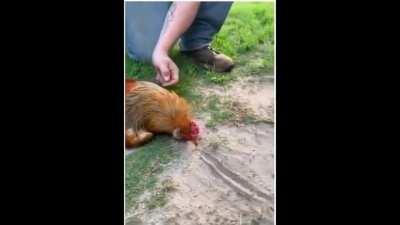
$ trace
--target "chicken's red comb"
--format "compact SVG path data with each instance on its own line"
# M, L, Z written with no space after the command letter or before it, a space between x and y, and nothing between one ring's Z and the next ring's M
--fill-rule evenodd
M197 136L200 132L199 127L195 121L191 121L190 124L190 128L191 132L190 132L192 136Z

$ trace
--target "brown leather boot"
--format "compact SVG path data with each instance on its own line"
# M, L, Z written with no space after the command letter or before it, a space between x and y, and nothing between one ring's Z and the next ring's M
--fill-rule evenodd
M218 52L207 46L205 47L197 50L189 51L182 51L183 54L191 58L198 65L206 69L216 72L230 72L234 66L233 60L229 57L223 54Z

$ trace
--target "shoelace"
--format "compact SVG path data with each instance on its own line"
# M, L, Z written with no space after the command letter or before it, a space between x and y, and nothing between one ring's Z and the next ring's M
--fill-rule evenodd
M209 50L217 54L219 54L221 53L211 47L208 47Z

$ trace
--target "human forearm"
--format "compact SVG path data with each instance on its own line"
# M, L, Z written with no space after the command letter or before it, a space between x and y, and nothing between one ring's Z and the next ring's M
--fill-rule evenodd
M174 2L171 6L165 19L165 22L162 30L157 44L154 50L152 60L155 68L157 72L156 79L164 86L172 85L178 82L179 78L179 69L169 56L168 54L170 50L178 39L190 26L193 22L199 8L200 2Z
M162 31L160 37L156 46L155 51L160 52L167 53L172 47L178 39L189 27L193 22L194 19L197 14L198 9L200 5L200 2L174 2L171 6L171 8L168 13L165 20L166 20Z

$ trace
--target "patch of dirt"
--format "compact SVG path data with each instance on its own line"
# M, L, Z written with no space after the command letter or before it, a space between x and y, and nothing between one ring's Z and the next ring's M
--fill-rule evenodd
M250 109L254 114L260 118L273 121L275 116L273 115L274 109L274 85L272 77L261 76L241 77L236 81L229 84L225 86L220 86L216 85L205 87L200 88L202 95L207 96L217 95L219 97L224 100L229 100L233 101L233 106L237 105L239 109Z
M228 225L273 224L274 204L274 125L270 123L259 122L255 123L236 125L231 123L217 126L213 129L205 129L203 138L196 147L190 143L177 143L177 149L182 152L183 157L166 170L160 177L161 181L168 180L174 184L175 189L168 194L168 201L164 207L148 210L143 204L135 209L128 210L126 221L128 225L138 224L147 225ZM209 95L214 94L223 98L228 98L251 109L258 117L273 120L273 82L264 77L246 77L238 80L226 87L208 87L202 90Z

